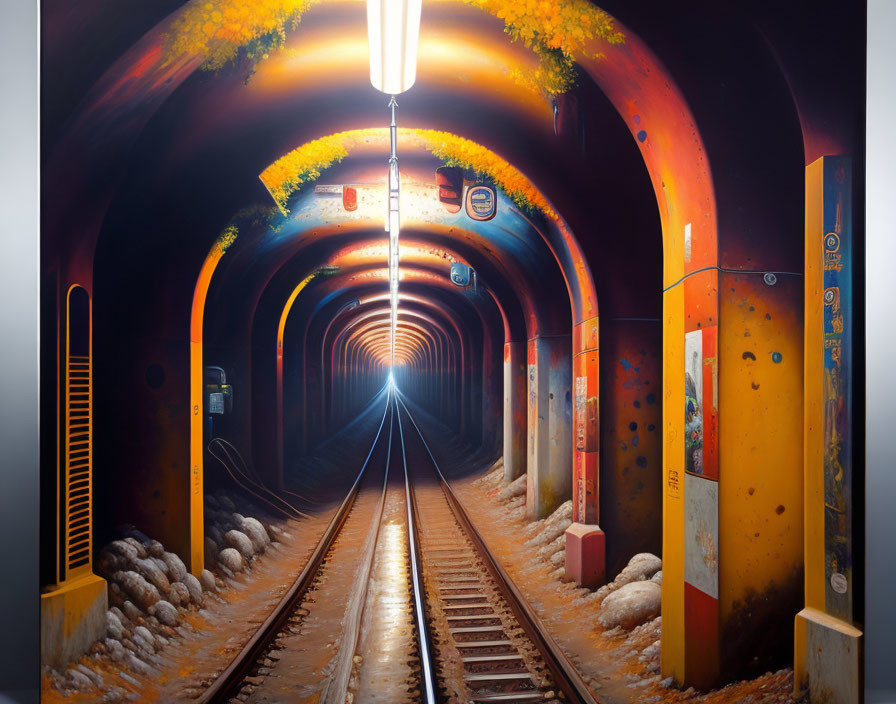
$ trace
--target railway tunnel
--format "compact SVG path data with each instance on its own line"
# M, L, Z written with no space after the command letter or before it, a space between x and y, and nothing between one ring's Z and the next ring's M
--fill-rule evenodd
M123 598L106 547L136 535L157 541L196 578L217 568L221 543L211 522L224 494L281 508L295 521L335 509L364 467L433 464L460 488L489 477L495 493L514 486L518 525L550 526L564 515L556 589L606 597L635 557L648 553L663 561L653 696L702 692L792 667L786 688L822 701L859 701L863 570L859 522L861 391L854 384L862 326L852 282L862 246L862 108L864 13L838 3L624 4L572 0L514 5L497 0L424 2L412 85L388 92L375 88L365 3L220 0L96 3L45 2L43 162L41 603L44 665L63 670L107 634L107 610ZM466 509L486 541L502 507L485 494ZM511 563L542 560L520 532L506 537ZM419 489L416 513L421 525L443 510ZM618 657L595 647L571 658L595 666ZM399 419L420 438L397 445ZM560 618L545 605L539 629ZM391 487L379 513L394 511ZM560 693L563 677L547 665ZM626 700L613 688L606 701Z

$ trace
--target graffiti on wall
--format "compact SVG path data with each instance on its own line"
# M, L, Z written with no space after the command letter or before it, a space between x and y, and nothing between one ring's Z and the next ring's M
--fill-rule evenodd
M685 471L717 480L718 474L715 430L718 407L718 382L716 349L717 343L717 327L713 326L688 332L685 337Z
M852 537L851 522L852 446L850 408L852 379L851 358L851 187L852 177L850 160L846 158L826 159L824 177L824 219L823 226L824 286L823 293L824 315L824 374L823 378L824 420L823 432L824 454L825 544L826 607L829 613L850 621L852 617Z

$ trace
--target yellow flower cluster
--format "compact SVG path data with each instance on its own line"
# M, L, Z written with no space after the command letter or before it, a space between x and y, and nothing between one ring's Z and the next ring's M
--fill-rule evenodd
M266 168L260 175L260 179L269 191L283 214L288 212L286 207L289 197L304 185L319 178L323 170L340 161L349 154L344 142L346 133L337 133L307 143L285 155Z
M519 85L535 93L541 91L551 96L562 94L574 87L576 76L573 62L560 53L554 51L539 54L539 65L534 72L527 72L516 69L510 71L510 78Z
M170 32L165 38L166 56L200 56L204 58L203 68L216 70L236 59L241 48L246 48L250 59L267 59L268 52L284 44L287 27L295 27L306 10L320 0L191 0L173 23Z
M586 45L589 40L596 38L615 44L623 42L625 37L615 29L611 16L587 0L463 0L505 21L505 29L514 39L523 41L527 47L537 49L559 50L568 55L597 56L588 52Z
M615 29L611 16L587 0L462 0L504 21L505 31L516 41L521 41L539 56L540 66L533 77L516 76L524 85L533 82L546 92L553 95L565 92L574 86L575 80L574 62L576 56L597 59L603 57L599 52L589 51L587 44L594 38L613 44L624 42L624 35Z

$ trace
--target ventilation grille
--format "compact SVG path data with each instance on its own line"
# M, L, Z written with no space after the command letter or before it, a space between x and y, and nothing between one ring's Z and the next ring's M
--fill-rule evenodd
M66 430L65 553L66 579L90 570L92 559L91 549L92 519L92 457L91 434L92 415L91 402L91 370L90 357L68 355L66 367Z

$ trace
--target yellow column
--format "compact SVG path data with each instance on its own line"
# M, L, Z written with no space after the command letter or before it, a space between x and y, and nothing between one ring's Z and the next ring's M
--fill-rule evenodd
M854 624L853 578L851 397L852 377L852 178L850 157L828 156L820 158L806 168L804 391L804 576L805 607L795 619L794 691L798 693L808 692L813 701L857 702L861 701L862 633Z

